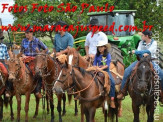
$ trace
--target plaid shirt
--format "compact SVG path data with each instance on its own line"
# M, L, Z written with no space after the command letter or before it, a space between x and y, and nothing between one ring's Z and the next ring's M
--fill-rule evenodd
M7 46L6 45L1 43L0 46L0 59L4 59L2 60L6 59L9 59L9 55L7 51Z
M35 37L34 36L32 41L29 41L27 38L23 39L21 46L21 52L25 53L24 54L24 55L29 56L36 56L37 52L36 53L36 48L40 49L38 50L43 49L44 50L48 47L46 45L37 38Z

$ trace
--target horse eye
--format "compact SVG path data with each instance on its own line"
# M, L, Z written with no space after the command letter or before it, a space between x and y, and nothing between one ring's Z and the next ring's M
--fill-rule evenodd
M65 77L66 75L67 74L63 74L61 75Z

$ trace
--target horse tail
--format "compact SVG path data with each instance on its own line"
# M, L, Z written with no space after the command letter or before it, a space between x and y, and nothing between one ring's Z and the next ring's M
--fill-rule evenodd
M72 99L72 95L68 95L68 100L70 105Z
M5 96L7 95L4 94L4 104L7 109L9 102L9 98Z

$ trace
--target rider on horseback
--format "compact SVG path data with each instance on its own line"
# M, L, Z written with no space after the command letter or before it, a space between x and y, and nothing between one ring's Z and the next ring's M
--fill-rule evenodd
M144 30L146 31L143 31L141 36L142 40L142 41L139 42L139 45L137 50L132 50L132 53L138 55L140 58L144 56L144 57L150 54L152 59L153 59L152 63L154 68L156 71L157 70L159 72L159 76L161 80L162 91L161 96L163 97L163 71L159 66L155 66L157 65L154 60L155 60L156 60L157 56L156 58L157 42L153 40L155 39L150 38L152 37L152 32L148 30ZM136 60L135 62L133 62L130 66L125 69L124 77L123 78L121 87L121 91L119 95L117 97L118 99L122 99L127 93L128 87L127 83L128 85L129 80L127 80L131 74L132 71L135 66L136 66L137 62ZM161 100L162 104L163 102L163 98ZM155 68L157 68L159 69L155 69Z
M55 54L56 52L56 56L60 56L59 55L67 53L69 47L73 47L73 44L74 40L72 35L66 31L63 30L65 29L69 26L65 23L66 22L60 21L55 25L60 26L61 30L60 31L59 29L57 34L55 34L54 43L54 48L53 50Z
M33 30L30 26L25 32L26 39L25 37L22 41L21 48L21 52L23 52L22 58L23 57L25 60L28 56L29 59L31 57L32 60L37 54L37 50L43 49L44 50L48 50L46 45L41 41L37 38L33 36ZM37 97L41 98L42 96L40 92L41 92L42 79L40 79L39 78L38 83L35 90L36 90L35 93L37 96ZM26 67L30 70L31 70L29 67L28 63L26 63Z
M97 53L96 53L93 65L98 67L97 68L97 69L106 71L107 72L108 72L110 79L111 83L111 87L109 96L111 97L111 107L114 108L115 108L114 98L115 96L115 82L110 71L109 72L109 68L111 61L111 56L109 52L108 54L108 52L110 48L111 47L109 43L105 43L105 41L99 41L99 43L97 45Z
M7 72L8 68L8 67L5 63L5 59L9 60L7 59L9 59L9 55L7 51L7 46L6 45L2 43L4 38L3 33L0 29L1 33L0 31L0 68L1 70L4 74L5 75L8 77L8 70ZM6 82L6 86L7 88L5 89L10 89L8 88L12 87L12 83L7 80ZM6 91L6 97L10 96L9 95L8 91L7 93Z

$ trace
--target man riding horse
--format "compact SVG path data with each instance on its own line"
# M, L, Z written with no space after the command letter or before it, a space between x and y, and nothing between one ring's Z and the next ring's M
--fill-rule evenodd
M137 50L132 50L132 53L135 54L141 58L141 57L145 57L149 55L151 55L153 67L156 71L158 71L161 82L162 91L161 94L162 98L163 96L163 70L156 64L156 60L157 42L152 39L152 32L148 30L144 30L146 31L143 31L141 36L142 40L142 41L139 42L139 45ZM127 93L128 85L127 85L129 81L130 80L127 80L131 74L131 73L133 69L136 65L138 61L134 61L136 62L133 62L130 66L125 69L124 77L123 78L121 88L120 94L116 97L119 99L122 99ZM163 97L161 100L162 104L163 102Z
M69 47L73 47L73 44L74 40L72 35L63 29L65 29L69 26L65 23L66 22L60 21L55 25L60 26L60 31L59 29L57 34L55 34L54 43L54 50L53 48L54 53L57 52L56 55L56 56L60 56L59 55L67 53Z
M48 51L47 47L44 43L34 36L33 35L33 31L32 27L28 27L26 31L25 30L25 34L26 38L23 39L21 45L21 52L23 53L22 56L26 66L31 73L33 73L33 72L30 66L28 65L30 65L30 61L34 60L34 58L37 54L37 52L36 51L41 49L46 50ZM37 87L36 85L35 93L38 98L41 98L42 97L41 93L42 79L39 79L38 82Z
M0 68L3 74L8 77L8 70L7 72L8 68L8 67L5 63L5 59L9 60L7 59L9 59L9 55L7 51L7 46L4 44L3 43L4 35L3 37L3 33L0 29ZM12 87L12 83L7 80L6 83L7 89L11 88ZM10 93L6 91L6 97L10 97L9 96Z

